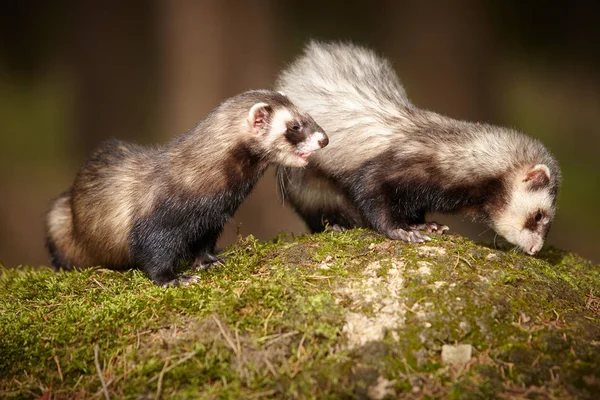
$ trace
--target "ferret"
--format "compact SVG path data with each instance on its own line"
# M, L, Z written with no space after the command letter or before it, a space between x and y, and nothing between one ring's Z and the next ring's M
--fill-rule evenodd
M336 229L367 226L390 238L413 243L431 239L422 231L444 233L448 226L424 221L427 212L460 213L476 221L487 222L496 232L528 254L536 254L542 247L555 215L557 194L560 182L560 171L556 160L541 142L514 130L490 125L456 120L417 107L411 103L390 62L368 49L348 43L322 43L313 41L306 46L302 55L290 64L278 77L275 89L284 91L293 101L308 112L327 131L331 144L312 158L309 166L300 170L278 167L281 194L295 209L313 232L323 231L327 225Z
M245 92L224 101L196 126L163 147L149 148L112 139L99 147L77 174L73 186L54 201L46 217L47 246L54 267L67 269L99 265L114 269L136 267L144 271L157 285L168 286L186 285L198 281L198 276L176 275L180 261L194 260L194 267L204 268L218 260L214 253L215 244L223 228L269 165L276 164L292 167L306 167L309 155L328 144L327 135L309 114L294 105L287 96L273 91L255 90Z

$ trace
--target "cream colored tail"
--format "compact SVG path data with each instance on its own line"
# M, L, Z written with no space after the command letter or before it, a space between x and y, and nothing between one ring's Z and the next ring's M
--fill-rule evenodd
M46 217L46 245L50 253L52 265L58 268L70 269L74 266L79 266L84 267L90 265L89 258L84 248L78 242L74 234L73 225L73 215L71 207L71 201L70 192L65 192L53 202L51 208Z

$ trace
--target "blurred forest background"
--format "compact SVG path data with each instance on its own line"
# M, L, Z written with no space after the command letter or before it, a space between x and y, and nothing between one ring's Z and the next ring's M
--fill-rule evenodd
M557 157L563 169L564 181L559 198L559 212L548 241L600 262L598 207L600 203L600 22L593 2L493 0L419 1L215 0L197 1L175 0L131 1L4 1L0 13L0 260L6 266L49 263L43 242L43 217L50 200L69 187L79 166L101 141L113 137L145 144L163 143L193 126L223 99L250 88L271 88L278 71L295 57L309 39L348 40L367 45L391 59L414 104L452 117L514 127L542 140ZM226 229L220 245L232 244L238 232L267 240L283 230L295 233L305 232L304 224L278 199L273 171L269 171ZM485 227L445 216L435 216L438 221L448 223L453 231L489 241L494 237Z

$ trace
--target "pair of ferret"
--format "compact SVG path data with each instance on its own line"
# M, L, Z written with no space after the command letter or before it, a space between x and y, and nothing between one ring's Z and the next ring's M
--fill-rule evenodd
M78 174L73 187L54 202L47 216L47 245L55 267L103 265L110 268L139 267L159 286L191 283L198 277L175 274L179 260L194 260L195 267L202 268L217 260L213 249L225 222L230 218L269 164L277 164L283 198L290 202L313 232L323 231L327 225L339 229L366 226L398 241L421 242L429 239L423 232L444 232L448 227L424 220L427 212L461 213L487 223L510 242L532 255L541 249L553 219L561 174L556 161L540 142L513 130L455 120L413 106L389 63L368 50L351 44L310 42L304 53L281 74L275 88L283 92L249 91L223 102L195 127L163 148L150 149L112 140L96 151Z

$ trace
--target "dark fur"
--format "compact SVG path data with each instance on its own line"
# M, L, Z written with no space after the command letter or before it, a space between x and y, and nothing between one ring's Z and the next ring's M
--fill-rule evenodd
M323 209L309 209L303 204L295 204L295 197L286 195L284 188L290 184L282 184L283 197L288 199L297 212L302 216L312 233L321 232L328 226L336 225L341 228L348 229L358 226L371 228L383 233L388 233L397 228L406 229L411 225L425 223L425 215L430 212L452 213L459 210L471 216L475 220L488 221L494 210L502 207L507 196L504 176L490 177L482 181L473 182L453 183L448 186L442 186L444 172L436 168L433 162L425 157L400 159L395 151L391 150L361 164L363 165L351 175L329 176L329 183L343 193L351 202L344 207ZM308 179L315 179L310 176L312 170L317 175L329 175L312 165L304 169ZM389 165L394 165L394 170L390 169Z

